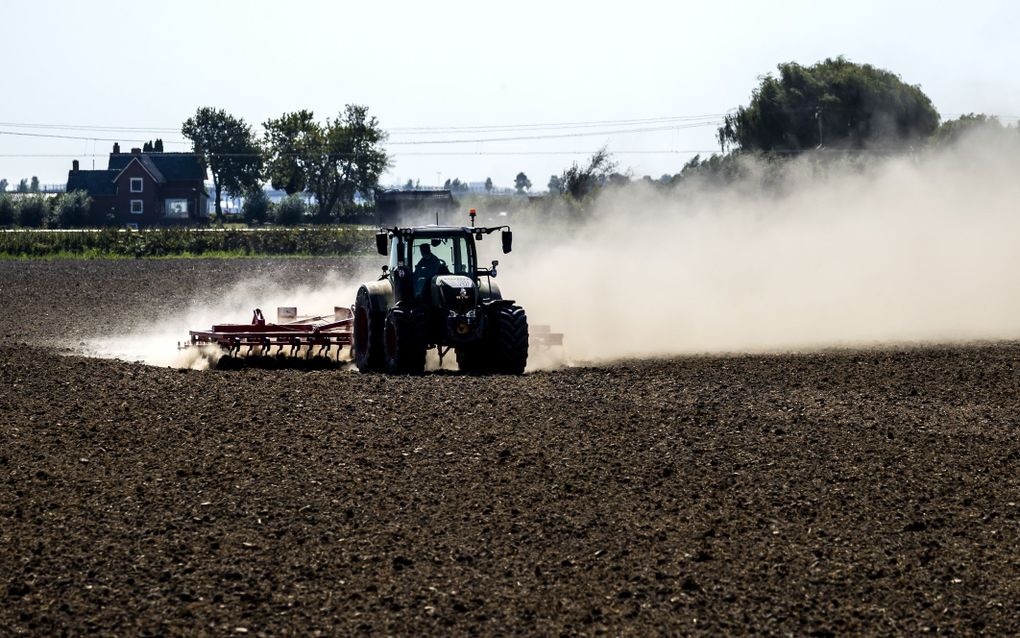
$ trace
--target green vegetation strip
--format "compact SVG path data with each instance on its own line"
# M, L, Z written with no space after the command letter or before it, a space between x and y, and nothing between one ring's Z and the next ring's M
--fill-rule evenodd
M325 228L279 228L254 230L222 229L157 229L141 231L128 231L115 229L71 231L0 231L0 259L42 259L65 258L98 259L173 257L178 258L201 257L298 256L339 256L366 252L374 246L371 232L357 225Z

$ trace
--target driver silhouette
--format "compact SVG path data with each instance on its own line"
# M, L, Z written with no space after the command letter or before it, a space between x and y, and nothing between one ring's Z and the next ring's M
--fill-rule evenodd
M430 279L437 274L442 266L442 261L432 253L430 244L423 244L419 246L421 257L416 265L415 269L417 273Z
M414 277L416 292L419 294L424 291L435 275L439 274L446 264L432 253L430 244L426 243L420 245L421 258L415 266Z

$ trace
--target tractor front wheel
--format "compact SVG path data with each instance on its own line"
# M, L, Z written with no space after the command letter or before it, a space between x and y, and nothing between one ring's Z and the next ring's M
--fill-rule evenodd
M491 317L492 342L490 348L492 368L498 373L505 374L519 375L523 374L527 363L529 346L529 334L527 318L524 309L516 305L500 306Z
M386 318L384 345L387 370L393 374L420 374L424 371L426 356L426 345L425 341L426 319L425 313L417 309L407 309L399 305L390 310Z

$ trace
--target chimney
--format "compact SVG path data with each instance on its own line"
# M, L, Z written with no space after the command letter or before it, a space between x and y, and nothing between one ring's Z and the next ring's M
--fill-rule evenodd
M78 172L79 170L79 161L77 160L73 160L72 165L72 172Z
M120 154L120 144L115 142L113 146L113 154Z
M141 149L136 147L135 147L131 149L131 154L134 155L140 155L141 153Z

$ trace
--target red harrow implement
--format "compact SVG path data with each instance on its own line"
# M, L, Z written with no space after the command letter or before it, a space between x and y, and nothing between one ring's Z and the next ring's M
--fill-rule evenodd
M225 356L283 356L298 357L304 347L304 358L309 359L315 356L328 358L331 350L335 350L335 357L338 361L343 346L350 346L352 339L353 312L348 308L336 307L333 315L306 317L297 317L295 308L279 308L277 323L267 323L261 310L255 308L251 324L216 324L209 330L190 330L190 342L178 345L181 349L193 346L218 346Z
M205 347L214 348L225 357L232 358L243 357L251 361L286 358L293 361L331 359L339 363L343 347L352 345L354 313L349 307L335 307L333 315L298 317L295 307L278 308L277 323L267 323L261 309L255 308L250 324L227 323L214 325L208 330L191 330L189 342L178 343L178 348ZM563 345L563 334L553 333L548 325L531 325L529 341L532 347L545 348Z

